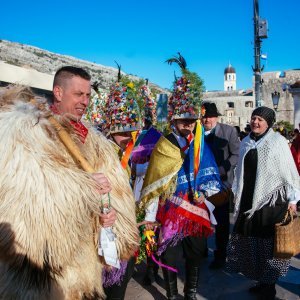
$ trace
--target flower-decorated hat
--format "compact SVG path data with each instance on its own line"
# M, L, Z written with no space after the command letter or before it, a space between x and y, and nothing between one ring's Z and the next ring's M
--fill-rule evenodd
M103 123L103 130L107 132L112 133L132 131L141 130L140 119L140 114L138 106L136 100L136 94L133 83L126 84L121 81L121 66L117 64L118 66L118 80L115 84L111 86L104 110L105 114L105 119Z
M169 120L180 119L198 119L200 115L201 101L203 90L203 82L201 78L195 73L189 71L186 67L187 65L185 60L178 51L178 57L174 57L165 61L169 64L176 63L181 67L182 77L178 78L175 75L175 79L172 93L168 100L168 114Z
M144 85L141 86L140 91L140 96L142 100L142 104L144 108L143 117L143 119L154 124L155 124L157 119L156 112L156 102L153 97L150 89L148 85L148 79L144 80L146 81Z
M104 118L103 109L107 97L107 93L102 89L98 86L101 84L97 81L92 84L93 92L92 90L92 95L86 112L84 116L84 119L88 121L93 125L95 125L101 128L102 123Z

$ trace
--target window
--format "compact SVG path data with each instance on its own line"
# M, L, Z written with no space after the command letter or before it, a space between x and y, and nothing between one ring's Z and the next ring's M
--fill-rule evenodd
M245 107L248 107L253 108L253 102L251 101L246 101L245 103Z
M229 119L230 118L234 116L234 111L230 110L228 111L226 111L226 115Z
M228 102L227 105L228 108L234 108L234 102Z

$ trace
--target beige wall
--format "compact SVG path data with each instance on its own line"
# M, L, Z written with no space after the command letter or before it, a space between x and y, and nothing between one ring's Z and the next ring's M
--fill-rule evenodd
M51 91L53 82L53 75L42 73L35 70L22 67L15 66L4 62L5 61L0 61L0 81L10 83L20 84L43 90Z

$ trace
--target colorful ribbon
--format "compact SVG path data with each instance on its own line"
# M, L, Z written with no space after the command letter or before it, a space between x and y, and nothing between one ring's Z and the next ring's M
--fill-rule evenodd
M137 138L138 132L139 131L132 131L131 134L132 138L131 139L128 143L126 147L126 149L123 155L121 160L121 164L124 170L127 167L130 156L135 144Z
M201 160L203 152L203 143L204 139L203 128L200 123L200 120L197 120L196 123L196 130L194 140L194 178L197 178L197 175L199 171L200 167ZM194 188L195 194L195 198L198 198L198 194L196 191L196 186ZM195 183L196 185L196 180L195 179Z
M176 273L178 273L178 270L174 268L164 264L160 262L155 258L154 251L156 249L157 245L155 238L155 232L152 230L146 230L145 232L144 230L144 235L146 238L146 248L147 256L152 258L153 261L158 265Z

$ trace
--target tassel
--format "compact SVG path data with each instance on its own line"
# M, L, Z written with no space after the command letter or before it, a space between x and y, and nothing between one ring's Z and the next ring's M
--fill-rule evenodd
M127 145L126 149L121 160L121 164L123 168L123 169L127 169L126 168L128 164L129 159L135 144L137 138L138 132L139 131L132 131L131 133L132 137L128 144Z
M203 129L200 123L200 122L199 118L196 122L196 130L194 140L194 177L196 180L198 172L200 168L200 164L203 150L202 148L203 142ZM194 198L196 199L200 198L199 197L198 193L195 186L194 189ZM196 181L195 179L195 183L196 185Z
M194 178L196 178L196 176L198 173L198 172L200 165L200 147L201 129L200 120L197 120L196 123L196 131L194 141Z

